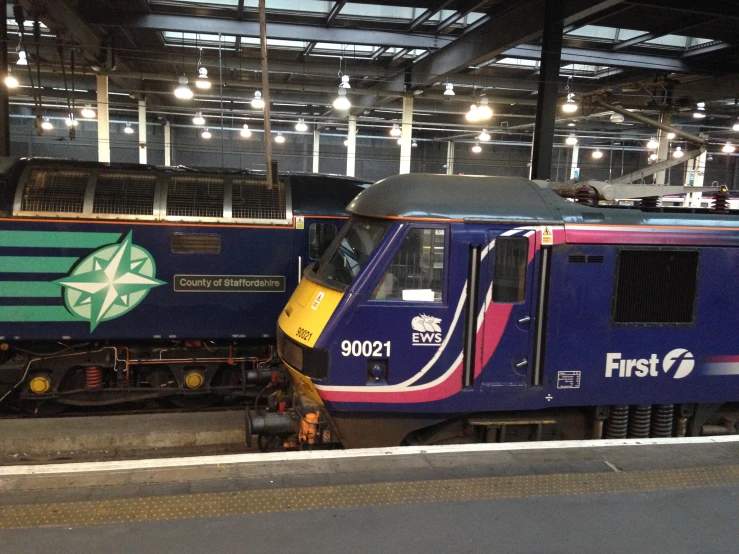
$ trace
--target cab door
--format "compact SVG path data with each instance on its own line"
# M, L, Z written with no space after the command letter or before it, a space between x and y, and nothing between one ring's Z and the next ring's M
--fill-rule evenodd
M492 279L484 292L489 300L483 325L481 390L491 391L497 387L525 387L530 381L533 369L540 362L541 354L536 352L533 343L536 330L538 259L536 255L538 235L535 231L489 231L487 244L493 244L484 263Z

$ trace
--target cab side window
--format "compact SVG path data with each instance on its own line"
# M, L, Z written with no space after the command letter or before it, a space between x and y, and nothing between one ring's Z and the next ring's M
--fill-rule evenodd
M312 223L309 227L309 256L313 259L319 259L324 253L335 237L338 231L336 225L332 223Z
M371 299L388 301L442 302L445 255L445 230L436 228L413 228L406 236L401 247L373 292Z
M526 274L528 262L528 238L499 238L495 241L492 297L493 303L519 303L525 301Z

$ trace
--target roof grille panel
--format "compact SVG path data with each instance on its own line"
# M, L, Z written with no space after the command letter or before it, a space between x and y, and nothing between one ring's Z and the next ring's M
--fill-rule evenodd
M156 174L137 172L100 172L96 186L93 207L93 213L112 214L145 215L153 215L156 183Z
M167 198L167 216L202 217L223 218L224 188L224 178L213 176L173 176L169 179Z
M50 168L43 169L32 169L25 185L21 205L21 211L36 212L75 213L82 213L86 188L91 172L83 170Z
M286 220L286 199L285 186L282 182L268 187L266 180L250 178L234 178L232 185L232 217L238 219Z

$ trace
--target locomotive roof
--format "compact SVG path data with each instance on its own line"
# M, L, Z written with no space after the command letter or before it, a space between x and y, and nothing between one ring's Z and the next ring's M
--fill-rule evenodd
M379 181L358 195L347 208L351 213L374 217L404 218L465 219L490 219L524 221L535 223L549 223L562 219L552 200L565 200L543 194L547 192L528 179L516 177L454 176L431 174L405 174L391 177Z
M684 225L739 229L739 213L719 214L705 208L674 208L641 209L622 206L587 206L567 200L527 179L519 177L458 176L431 174L405 174L386 178L365 189L346 207L349 212L358 215L383 218L432 219L460 221L512 222L531 225L576 223L630 225Z

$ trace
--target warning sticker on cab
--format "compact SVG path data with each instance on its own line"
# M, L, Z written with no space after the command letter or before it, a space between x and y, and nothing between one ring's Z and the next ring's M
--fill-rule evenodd
M579 389L581 381L581 371L559 371L557 374L557 389Z
M547 226L543 228L542 235L542 239L541 244L544 246L549 246L553 245L553 235L552 231L550 227Z

